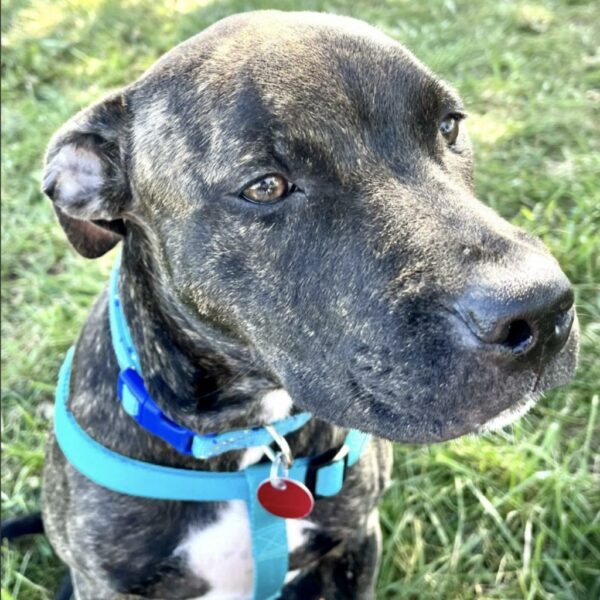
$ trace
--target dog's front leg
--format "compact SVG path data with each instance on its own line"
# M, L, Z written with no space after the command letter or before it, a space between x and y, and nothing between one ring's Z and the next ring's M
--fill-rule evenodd
M141 596L126 594L121 594L112 589L101 581L92 579L80 571L71 569L71 576L73 587L74 600L139 600Z
M313 568L299 575L283 589L282 600L375 600L375 588L381 553L381 533L377 509L372 514L367 526L363 531L347 539L334 551L328 555Z

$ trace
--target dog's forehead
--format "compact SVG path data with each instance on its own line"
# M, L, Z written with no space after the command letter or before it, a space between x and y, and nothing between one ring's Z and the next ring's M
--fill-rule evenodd
M312 101L319 101L319 109L335 108L338 115L344 112L345 105L353 105L363 112L392 109L403 96L422 94L425 101L452 94L407 49L378 30L361 21L345 17L312 13L289 13L274 11L259 11L225 19L167 54L155 67L158 73L178 74L196 83L199 94L208 89L214 90L220 103L252 84L276 114L300 108L304 113ZM318 112L313 110L313 118L318 118Z
M298 153L326 163L331 158L330 170L347 171L366 158L374 145L380 144L384 155L408 135L406 129L437 114L442 104L454 98L454 94L405 48L373 27L351 18L313 13L288 13L276 11L260 11L227 18L172 50L149 71L139 87L146 91L134 134L144 139L139 155L161 145L160 140L177 145L180 157L203 161L203 176L216 181L225 175L224 166L255 162L268 153L288 154L293 147Z

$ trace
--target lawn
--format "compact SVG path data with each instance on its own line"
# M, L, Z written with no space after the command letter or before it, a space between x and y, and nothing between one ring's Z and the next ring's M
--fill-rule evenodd
M16 515L39 508L44 442L49 430L54 381L62 355L75 338L93 300L107 277L111 256L92 262L77 257L67 245L48 204L39 191L43 151L51 133L81 107L140 75L164 51L227 14L255 8L313 9L362 17L403 43L460 91L470 114L467 122L476 150L476 184L479 196L511 221L542 237L575 285L583 337L579 371L572 385L548 394L527 418L503 433L427 447L397 446L394 482L382 509L385 549L378 590L380 599L596 599L600 597L600 54L600 16L597 2L553 1L400 0L385 2L206 0L56 0L6 0L2 7L2 515ZM25 541L10 549L3 547L2 600L51 598L63 570L44 539Z

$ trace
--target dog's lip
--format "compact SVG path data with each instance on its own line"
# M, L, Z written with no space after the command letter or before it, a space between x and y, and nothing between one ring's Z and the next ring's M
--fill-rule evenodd
M456 421L443 424L434 418L429 424L430 429L426 436L411 436L409 432L402 438L381 432L370 432L378 436L397 443L424 444L444 442L473 432L476 428L471 424ZM400 420L406 416L396 410L393 404L382 399L352 375L349 379L354 392L359 392L355 396L355 402L362 404L368 404L369 408L385 415L384 421ZM352 409L354 403L352 402L341 415L341 421Z
M540 395L533 392L527 394L518 402L500 412L496 416L492 417L477 427L473 433L482 433L498 431L515 422L527 414L532 407L537 403Z
M467 435L498 431L525 416L538 401L542 394L536 389L542 374L536 377L530 392L525 393L523 397L490 417L474 420L459 415L443 424L434 419L428 424L430 428L426 435L411 437L410 434L401 438L376 432L375 435L389 439L395 443L425 444L446 442ZM354 377L350 377L349 380L355 392L359 392L355 397L355 401L361 404L366 403L377 411L385 415L385 421L400 419L404 416L396 411L393 404L383 399ZM351 409L353 402L341 415L342 420Z

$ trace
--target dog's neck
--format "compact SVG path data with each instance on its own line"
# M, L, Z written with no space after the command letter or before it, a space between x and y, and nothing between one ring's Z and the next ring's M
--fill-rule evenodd
M153 398L165 413L181 425L199 432L216 431L265 424L271 421L262 401L266 393L279 387L272 377L256 366L252 353L241 341L229 338L203 319L193 317L176 297L168 292L168 286L163 285L164 278L149 252L140 251L138 244L134 250L126 245L124 249L119 284L123 307L139 356L146 385Z
M268 394L280 388L274 377L257 367L253 355L244 344L227 338L208 322L190 320L185 308L166 292L164 282L151 254L140 244L130 245L124 243L119 281L119 295L140 361L147 389L163 412L181 426L200 433L216 433L268 424L275 419L269 412L265 397L279 397L289 410L290 404L285 393ZM137 459L178 467L221 471L235 470L260 458L260 449L234 451L203 461L184 456L151 434L125 414L116 401L117 359L113 349L108 324L108 304L105 297L93 310L77 345L76 362L72 380L70 406L79 423L99 442L111 449ZM313 417L304 427L286 437L295 456L316 455L340 444L347 432ZM276 419L286 416L279 410ZM291 406L291 413L300 409Z

